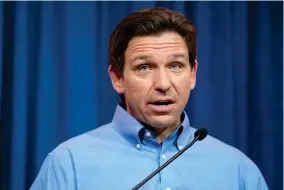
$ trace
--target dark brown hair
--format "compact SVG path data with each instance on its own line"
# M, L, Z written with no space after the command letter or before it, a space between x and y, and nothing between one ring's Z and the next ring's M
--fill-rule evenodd
M192 67L196 58L196 34L195 29L191 21L186 18L183 14L177 11L173 11L166 8L159 7L153 8L143 9L137 12L131 14L120 22L115 29L111 35L109 43L109 64L111 65L123 75L124 61L124 54L127 48L129 41L134 37L138 36L142 36L153 35L161 33L165 31L174 31L180 34L185 40L188 50L189 59L189 63Z

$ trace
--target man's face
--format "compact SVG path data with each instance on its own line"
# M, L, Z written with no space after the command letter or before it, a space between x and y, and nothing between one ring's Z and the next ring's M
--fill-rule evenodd
M190 67L188 55L188 50L184 39L178 34L174 32L165 32L160 35L147 36L139 37L135 37L130 41L125 53L124 73L122 77L120 77L114 72L112 67L110 66L109 71L115 90L120 94L124 94L127 111L135 118L155 128L163 128L175 125L176 127L180 122L180 116L186 105L191 91L195 87L197 63L195 63L194 67Z

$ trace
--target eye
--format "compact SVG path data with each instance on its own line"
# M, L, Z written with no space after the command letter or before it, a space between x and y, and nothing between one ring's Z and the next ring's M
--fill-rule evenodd
M172 65L171 63L170 69L176 72L180 70L182 67L183 66L179 63L173 63Z
M150 66L146 64L142 64L144 65L139 65L137 68L137 70L142 72L146 72L150 70Z

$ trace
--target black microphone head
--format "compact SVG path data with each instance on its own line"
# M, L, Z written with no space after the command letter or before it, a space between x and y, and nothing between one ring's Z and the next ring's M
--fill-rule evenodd
M194 133L194 137L198 139L197 140L201 141L202 140L207 136L207 132L208 133L206 128L200 128Z

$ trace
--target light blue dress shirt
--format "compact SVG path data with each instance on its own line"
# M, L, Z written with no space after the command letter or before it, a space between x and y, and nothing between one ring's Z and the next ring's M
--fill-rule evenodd
M167 138L160 144L156 141L155 136L152 132L146 129L134 118L127 113L123 108L118 105L112 122L96 129L71 139L65 142L60 145L48 155L43 164L37 177L32 185L31 190L130 190L180 150L193 140L193 136L196 129L191 127L187 116L185 112L183 114L184 119L180 126ZM246 156L238 150L208 135L203 141L198 141L190 148L154 177L140 188L142 190L267 190L268 188L264 179L258 167Z

